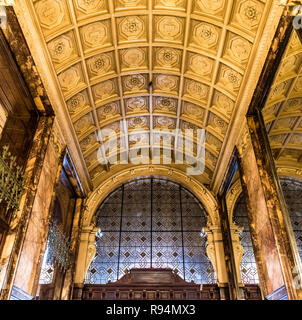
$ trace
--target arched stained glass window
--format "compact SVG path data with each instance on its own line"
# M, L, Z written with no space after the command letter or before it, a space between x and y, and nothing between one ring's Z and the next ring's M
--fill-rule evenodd
M249 224L248 218L245 201L243 194L241 194L236 203L234 210L233 219L235 223L239 226L243 228L239 235L240 241L244 251L240 267L241 275L242 282L246 284L258 284L259 282L256 262L255 259L252 242Z
M296 241L301 260L302 260L302 183L297 181L286 179L280 179L280 181L290 217L290 218L295 236Z
M121 278L132 268L171 268L188 282L193 281L197 283L216 283L216 277L211 263L206 254L206 237L201 233L206 224L206 213L201 203L187 190L178 184L170 181L152 178L145 178L127 183L120 187L108 196L96 212L96 225L100 228L96 236L96 244L97 252L89 268L86 278L86 283L97 284L105 284L109 281L113 282Z

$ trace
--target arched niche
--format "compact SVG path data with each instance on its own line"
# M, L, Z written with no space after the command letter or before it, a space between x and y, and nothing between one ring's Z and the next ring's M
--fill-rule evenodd
M207 213L207 226L206 230L208 243L207 250L207 254L213 265L219 283L227 283L227 274L225 265L219 214L218 209L218 205L215 196L202 184L196 178L187 175L180 170L165 166L159 165L141 165L136 166L131 169L125 169L113 174L107 179L102 182L89 196L86 202L84 214L82 221L82 228L80 245L76 268L75 283L79 284L83 284L89 265L96 253L95 240L95 235L98 230L95 226L93 218L98 207L107 196L118 187L130 180L142 177L157 177L171 180L180 184L194 194L197 199L202 203Z
M192 176L186 175L183 171L165 166L159 165L143 165L139 166L136 166L131 169L127 169L111 174L113 175L101 183L89 196L86 205L83 222L83 227L93 226L92 218L99 204L105 199L108 194L128 180L140 177L149 176L167 178L182 185L194 194L205 207L208 214L208 226L220 226L220 222L217 202L215 196L202 184Z
M207 225L207 213L202 203L186 188L172 180L147 176L130 180L118 187L105 198L97 209L94 219L95 226L98 230L95 240L96 251L86 275L86 284L104 284L116 281L134 268L145 269L153 268L157 269L170 268L185 280L189 282L193 281L198 284L216 283L216 277L213 265L207 254L207 239L205 230Z

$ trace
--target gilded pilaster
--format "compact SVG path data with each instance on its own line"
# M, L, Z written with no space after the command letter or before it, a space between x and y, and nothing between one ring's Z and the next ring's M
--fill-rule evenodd
M81 220L83 216L84 204L85 199L77 198L74 216L70 242L71 246L70 252L71 256L71 264L69 268L66 273L62 290L61 299L66 300L72 299L72 294L75 275L75 271L77 258L77 254L79 249L80 234L80 230Z
M206 250L208 256L214 268L217 278L218 285L228 283L228 279L225 261L225 256L222 237L222 234L220 226L211 226L205 229L207 236L207 240L208 244Z
M82 229L80 237L79 249L77 259L75 275L74 282L77 287L82 284L84 284L86 274L90 264L96 253L95 240L95 235L98 229L93 226L89 226Z

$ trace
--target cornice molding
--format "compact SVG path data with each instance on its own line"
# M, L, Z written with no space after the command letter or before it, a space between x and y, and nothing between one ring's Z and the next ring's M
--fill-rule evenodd
M90 194L86 203L86 208L83 221L83 227L93 224L93 217L97 208L107 195L119 186L129 180L145 176L156 176L165 177L180 183L191 191L203 204L208 214L208 227L219 226L220 222L217 202L213 194L208 189L195 179L186 175L185 173L177 169L172 169L168 166L156 165L142 165L140 166L134 166L133 168L122 170L114 174L109 178L100 184L98 188Z

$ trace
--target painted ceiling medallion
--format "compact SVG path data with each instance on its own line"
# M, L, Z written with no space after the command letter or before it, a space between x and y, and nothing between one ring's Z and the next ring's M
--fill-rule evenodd
M145 52L143 49L137 48L133 48L128 50L127 50L122 53L122 57L123 63L129 67L130 68L138 67L142 65L144 63L146 56L145 57Z
M144 23L142 19L137 16L131 16L123 19L120 24L120 31L124 36L130 40L131 39L135 39L141 35L143 33L144 29Z
M85 107L86 102L86 98L84 94L80 93L70 99L67 103L68 108L71 115L75 114L77 110L82 109Z
M146 101L144 98L140 97L137 97L129 99L126 102L127 110L131 112L137 112L148 111L147 104L146 106Z
M189 68L195 73L197 74L195 75L205 76L210 74L213 68L213 64L211 60L210 59L200 55L194 54L196 55L191 55L190 60Z
M97 22L84 26L81 30L84 43L89 47L94 47L102 45L106 40L108 35L108 32L106 26L101 22Z
M128 128L131 129L148 129L148 122L146 117L133 117L135 118L130 118L128 121Z
M233 90L237 91L240 87L242 79L242 76L236 71L225 66L221 68L221 80L223 84L224 85L225 85L228 90Z
M178 35L182 33L182 25L180 21L175 17L170 16L168 17L161 17L158 23L158 31L162 38L165 39L169 39L174 40Z
M194 31L193 35L195 39L195 40L198 44L207 47L205 48L210 48L216 45L219 37L218 33L215 27L212 25L205 23L200 23L194 28Z
M180 59L180 55L179 54L176 50L168 48L162 48L158 50L156 56L158 62L163 66L169 67L173 67L175 64L179 63Z
M53 28L59 25L62 21L64 17L64 11L62 2L59 0L44 0L37 3L36 10L39 17L39 19L42 25L46 28Z
M233 57L241 62L243 62L247 60L249 58L251 47L250 43L247 40L237 37L233 39L232 38L230 47Z
M155 122L154 127L156 128L165 129L163 128L170 129L174 129L176 125L176 123L175 119L167 117L155 117Z
M75 52L72 37L69 33L59 37L50 42L48 45L49 50L52 58L54 62L58 64L63 62L70 57L75 54Z
M194 97L194 98L201 99L201 100L207 97L208 93L208 87L198 82L191 80L187 80L186 83L186 87L187 93Z
M112 66L112 59L110 55L108 54L100 54L88 60L88 65L91 72L95 75L100 75L105 73L109 71L109 70Z
M192 116L201 120L204 116L204 109L203 109L200 107L190 103L186 103L185 105L184 112L188 115Z
M125 86L129 91L133 91L143 89L146 83L146 80L144 76L139 74L136 75L130 76L129 76L125 78Z
M107 119L116 115L119 111L119 107L117 102L112 102L114 103L108 104L99 108L99 113L98 113L101 119L102 120Z
M113 80L109 80L95 86L94 89L94 90L96 97L102 100L108 98L113 95L116 89L116 86L114 81Z
M209 12L213 13L217 11L220 10L224 7L225 1L226 0L197 0L198 5L207 12L207 11L211 11Z
M229 98L225 95L217 92L215 96L214 103L215 103L214 106L223 113L225 113L229 115L232 113L234 106L234 102Z
M81 78L80 72L79 72L78 68L74 67L73 67L69 69L60 74L59 79L62 89L62 90L67 92L68 91L76 87L79 82L80 82Z
M159 98L157 97L155 100L154 112L169 112L176 113L177 109L177 100L165 97Z
M262 13L261 12L261 4L257 1L249 0L245 0L247 1L242 1L239 7L239 15L242 21L248 24L249 26L254 27L258 25L260 21Z
M98 9L101 8L103 8L105 3L105 0L77 0L77 4L79 9L83 11L85 13L89 13L93 12Z
M163 91L172 91L176 89L177 87L178 81L177 77L173 76L165 75L158 75L156 78L156 84L158 88L159 89Z
M92 125L91 118L90 114L88 115L87 115L78 120L75 124L75 128L77 132L77 133L81 134L91 127Z

